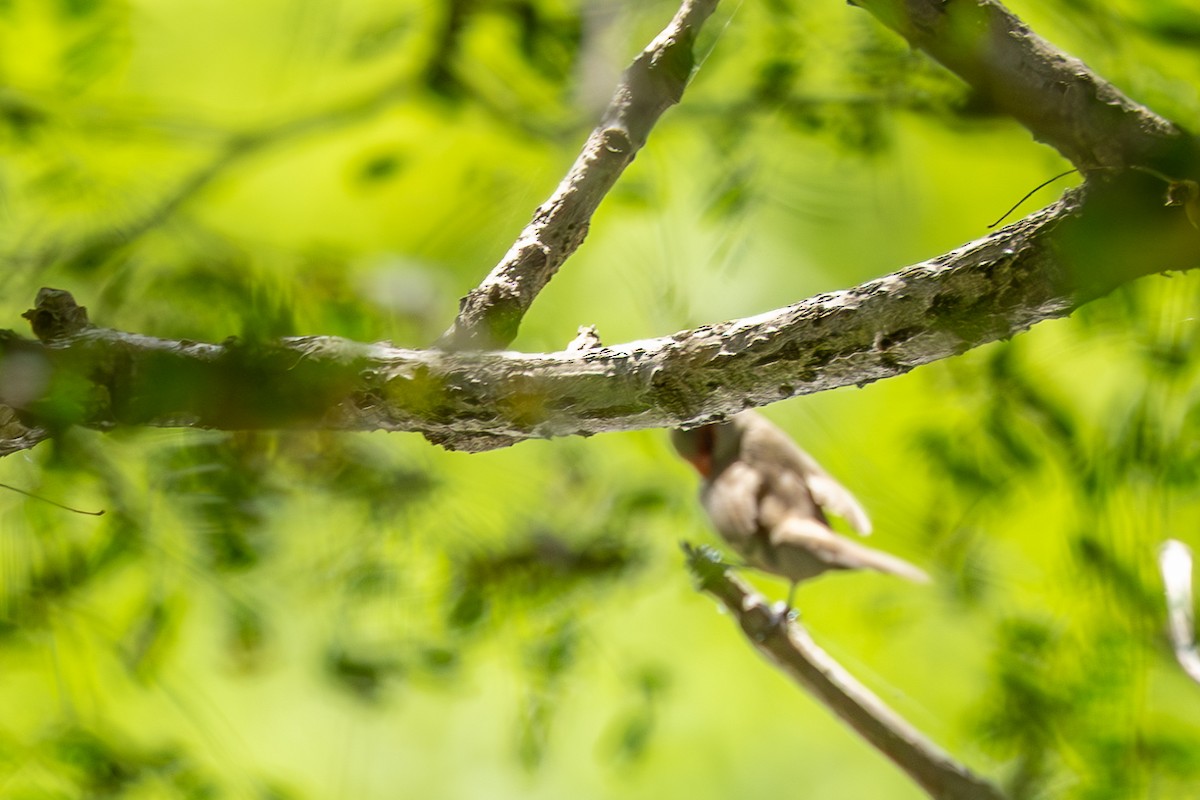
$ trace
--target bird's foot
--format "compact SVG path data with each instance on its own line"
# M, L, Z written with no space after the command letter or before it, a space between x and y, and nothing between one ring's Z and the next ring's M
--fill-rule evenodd
M780 601L773 605L771 613L773 624L778 627L785 628L792 621L799 618L799 611L786 602Z

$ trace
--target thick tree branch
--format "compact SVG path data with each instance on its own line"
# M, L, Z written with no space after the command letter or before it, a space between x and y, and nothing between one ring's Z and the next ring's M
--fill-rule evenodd
M24 425L52 430L72 424L103 428L119 425L194 426L227 429L304 427L329 429L418 431L449 448L481 451L519 439L686 425L803 394L875 381L1022 331L1041 320L1064 316L1079 305L1143 274L1200 266L1200 235L1180 209L1163 207L1162 182L1136 171L1067 195L1059 203L997 233L945 255L848 290L822 295L758 316L622 345L549 353L417 351L326 337L302 337L273 342L208 344L169 341L80 324L78 313L53 292L43 292L30 316L41 341L27 341L11 333L0 341L0 402L21 412Z
M1000 3L993 0L851 0L958 75L999 112L1012 116L1030 130L1037 139L1055 148L1079 169L1124 168L1134 164L1153 168L1183 178L1197 166L1193 144L1175 125L1133 101L1089 69L1083 62L1058 50L1037 35Z
M714 552L684 544L689 566L701 589L717 598L734 616L751 644L873 746L897 765L935 800L1003 800L1003 795L996 787L976 776L935 745L888 707L817 645L804 627L795 622L782 625L760 596L731 574Z
M536 297L570 255L583 243L593 213L648 138L651 129L665 110L679 101L694 66L693 44L700 27L713 12L719 0L685 0L671 22L627 68L598 127L592 132L575 162L552 196L539 208L506 255L481 284L462 299L457 319L437 343L442 348L455 350L504 348L515 338L522 318Z
M41 297L32 317L40 343L9 335L0 340L0 402L16 413L0 431L0 454L29 446L62 426L167 425L230 429L304 427L419 431L451 449L482 450L529 438L693 424L797 395L879 380L1021 331L1042 320L1057 317L1143 274L1200 266L1200 236L1180 208L1163 207L1165 182L1139 171L1104 171L1048 209L951 253L845 291L819 296L766 314L625 345L543 354L406 350L324 337L303 337L274 342L208 344L173 342L74 323L55 327L54 293ZM573 170L506 259L468 301L449 337L454 347L509 341L523 312L558 264L579 244L588 218L664 109L678 98L691 71L694 32L716 3L687 0L670 25L628 70L608 113ZM996 3L949 0L946 13L1001 15L1003 39L1027 35ZM1117 134L1137 138L1136 112L1117 101ZM1145 141L1174 137L1187 144L1186 161L1199 164L1194 141L1150 125ZM916 0L901 6L864 0L872 8L931 9ZM1090 122L1076 144L1091 141ZM999 61L1029 56L1021 49Z

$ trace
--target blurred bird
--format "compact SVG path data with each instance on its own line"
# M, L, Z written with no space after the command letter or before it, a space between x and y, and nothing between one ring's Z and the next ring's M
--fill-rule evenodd
M828 510L842 517L860 534L870 534L870 520L855 498L825 471L784 432L755 411L745 411L723 422L671 432L673 446L703 477L700 499L718 533L750 566L786 578L792 582L785 610L790 609L796 585L831 570L871 569L920 582L928 582L928 574L901 559L867 547L832 532L824 512Z

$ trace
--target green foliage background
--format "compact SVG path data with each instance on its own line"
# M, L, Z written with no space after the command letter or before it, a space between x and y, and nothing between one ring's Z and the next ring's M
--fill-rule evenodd
M695 482L658 431L538 443L476 456L438 451L417 436L82 429L0 462L0 481L108 514L81 518L6 492L0 498L0 788L3 798L920 797L914 786L752 653L730 622L688 583L678 541L714 541L694 500ZM40 285L70 289L99 324L155 335L218 341L316 333L427 346L565 172L622 67L675 13L672 2L532 0L0 0L0 316L14 326ZM1057 323L884 383L789 401L768 411L856 493L876 518L876 544L925 566L937 579L928 589L873 575L835 576L802 588L797 603L819 642L940 744L1022 797L1200 798L1200 688L1184 679L1166 648L1155 549L1168 536L1200 545L1200 420L1196 349L1200 276L1146 279ZM557 351L589 322L612 344L747 315L869 279L967 242L1027 189L1064 168L1061 160L867 16L841 2L745 1L724 6L700 39L701 67L681 106L669 112L593 222L590 239L537 301L515 348ZM1189 2L1014 2L1024 20L1134 96L1193 130L1200 124L1200 14ZM781 597L779 582L754 576L764 591Z

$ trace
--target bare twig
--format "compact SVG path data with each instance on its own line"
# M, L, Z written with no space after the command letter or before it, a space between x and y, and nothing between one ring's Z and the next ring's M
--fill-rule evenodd
M730 573L713 551L684 544L689 567L702 589L717 598L735 617L750 643L879 751L891 760L936 800L1002 800L1003 794L990 783L976 776L935 745L888 707L817 645L805 629L795 621L782 626L763 598Z
M1196 648L1193 603L1192 578L1192 552L1186 545L1176 540L1167 540L1159 550L1159 563L1165 589L1168 617L1168 631L1177 660L1188 676L1200 684L1200 652Z
M461 301L459 315L437 343L442 348L455 350L503 348L514 339L524 314L565 260L582 244L594 211L646 141L652 127L667 108L678 102L690 77L694 61L693 44L701 26L714 10L719 0L685 0L670 23L627 68L599 125L594 129L572 167L551 197L536 210L533 218L494 270Z
M98 511L89 511L76 508L33 493L24 489L4 483L0 483L0 488L6 489L33 499L53 506L66 511L82 515L93 516L102 516L106 513L103 509Z
M1081 170L1098 167L1121 168L1136 164L1156 167L1169 174L1197 163L1186 151L1195 145L1175 125L1132 100L1090 70L1081 60L1065 54L1035 34L997 0L851 0L954 72L999 111L1012 116L1030 130L1037 139L1055 148Z

